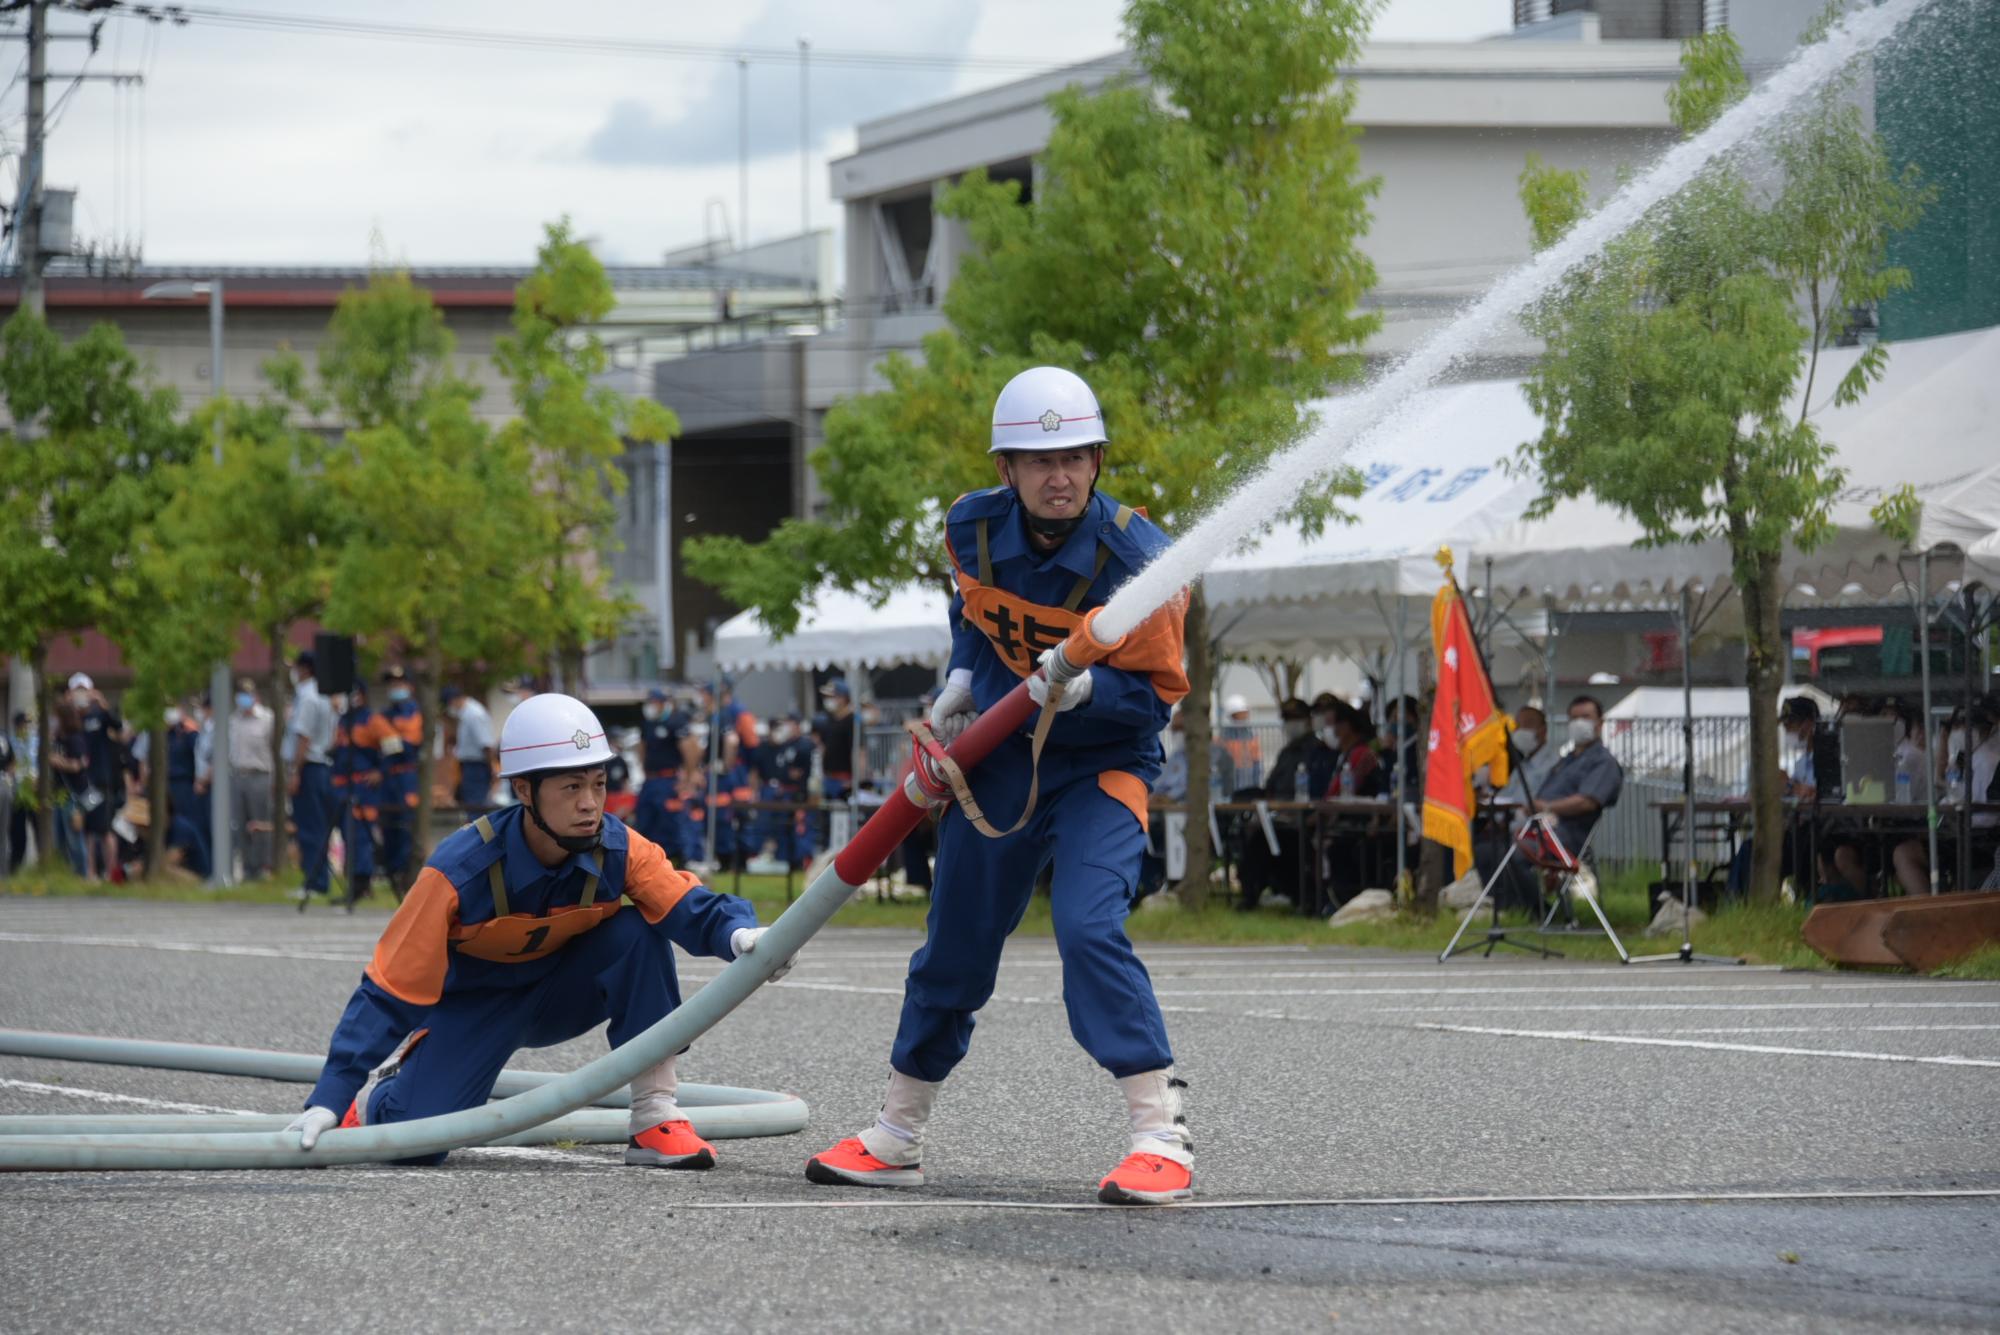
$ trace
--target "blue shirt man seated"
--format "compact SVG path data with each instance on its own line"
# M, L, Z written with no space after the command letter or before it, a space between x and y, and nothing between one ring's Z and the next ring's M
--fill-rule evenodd
M1578 695L1568 707L1568 747L1535 794L1534 810L1557 817L1556 834L1570 854L1578 856L1604 810L1616 804L1622 788L1622 768L1600 739L1603 715L1601 703L1590 695Z

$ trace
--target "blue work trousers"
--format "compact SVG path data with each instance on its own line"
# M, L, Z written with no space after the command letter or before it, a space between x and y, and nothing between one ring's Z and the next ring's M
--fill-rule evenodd
M681 1001L670 940L663 924L648 924L639 911L628 906L542 960L510 967L521 975L519 984L446 993L419 1023L429 1032L410 1052L399 1072L376 1087L365 1116L368 1124L406 1121L449 1113L485 1104L501 1071L519 1049L552 1046L577 1037L609 1019L609 1046L619 1048L678 1007ZM438 1163L446 1156L439 1154L409 1162Z
M299 766L297 791L293 798L292 815L296 830L305 890L324 895L329 888L330 874L328 851L332 822L337 808L331 784L329 768L325 763L305 763Z
M461 760L459 784L456 795L468 822L492 809L491 798L493 779L492 767L483 760Z
M932 1082L944 1080L967 1052L976 1013L992 995L1005 938L1019 925L1042 867L1053 865L1051 904L1070 1031L1080 1046L1115 1078L1169 1067L1173 1058L1150 979L1122 928L1137 887L1146 836L1135 813L1100 787L1095 774L1074 776L1051 790L1046 773L1038 807L1025 829L998 840L987 839L953 805L941 821L926 941L911 959L891 1065L906 1075ZM992 821L1010 825L1025 798L1029 775L1027 741L1016 736L994 753L973 775L975 791Z

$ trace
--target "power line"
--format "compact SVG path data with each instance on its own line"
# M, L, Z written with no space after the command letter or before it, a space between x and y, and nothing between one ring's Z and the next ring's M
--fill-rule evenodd
M802 59L799 49L646 39L633 36L600 37L391 23L324 15L274 14L205 5L128 4L112 12L128 17L205 24L226 28L466 46L689 61L738 60L795 65ZM1029 72L1053 68L1050 60L989 57L937 53L815 48L811 57L816 63L864 68L970 70Z

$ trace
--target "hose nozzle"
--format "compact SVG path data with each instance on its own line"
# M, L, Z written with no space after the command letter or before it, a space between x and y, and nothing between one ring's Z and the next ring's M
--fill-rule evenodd
M1101 640L1096 633L1096 621L1103 609L1095 608L1085 613L1080 624L1051 656L1047 669L1051 681L1065 684L1074 679L1091 665L1104 659L1123 645L1126 637L1122 635L1108 642Z

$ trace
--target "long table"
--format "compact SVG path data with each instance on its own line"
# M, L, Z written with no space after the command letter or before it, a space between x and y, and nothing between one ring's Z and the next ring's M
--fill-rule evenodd
M1817 850L1824 833L1844 832L1885 845L1897 836L1924 839L1929 828L1930 807L1919 803L1805 803L1786 801L1786 821L1794 832L1794 847L1803 850L1803 866L1817 876ZM1955 845L1955 885L1969 890L1984 878L1984 869L1973 868L1973 840L1975 815L2000 814L2000 803L1950 803L1937 807L1941 835L1949 822ZM1749 826L1751 809L1747 798L1695 800L1695 835L1722 833L1727 840L1732 862L1738 851L1740 833ZM1679 834L1685 821L1685 800L1661 799L1652 804L1660 819L1663 880L1679 881ZM1871 870L1881 870L1879 857Z

